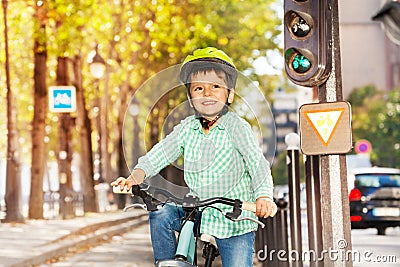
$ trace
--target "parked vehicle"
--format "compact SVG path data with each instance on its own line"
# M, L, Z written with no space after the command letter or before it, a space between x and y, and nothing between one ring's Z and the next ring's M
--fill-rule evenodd
M384 235L387 227L393 227L400 226L400 169L374 167L369 168L364 168L354 169L349 175L352 182L352 188L349 193L351 225L353 229L360 228L376 228L379 235Z

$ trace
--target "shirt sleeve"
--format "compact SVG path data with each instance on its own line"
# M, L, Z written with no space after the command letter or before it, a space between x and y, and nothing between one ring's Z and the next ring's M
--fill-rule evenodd
M182 132L181 132L183 124L182 122L174 127L173 131L169 134L163 139L159 142L149 151L143 156L138 159L138 164L133 169L142 169L146 174L145 178L151 177L157 174L164 168L173 162L180 157L183 153L183 148L181 134L182 136Z
M255 199L262 196L267 196L273 198L273 181L270 169L270 164L265 157L262 152L261 148L258 143L249 124L244 121L241 123L237 123L235 129L236 132L235 137L235 144L239 152L243 157L247 170L251 178L251 187L254 193Z

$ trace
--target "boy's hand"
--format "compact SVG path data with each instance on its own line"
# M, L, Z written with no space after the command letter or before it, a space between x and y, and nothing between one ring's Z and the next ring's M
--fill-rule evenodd
M125 190L128 191L132 188L133 185L136 185L135 181L129 176L128 178L120 177L115 180L116 181L111 182L111 186L119 186L121 191Z
M120 177L118 178L114 181L109 184L112 186L120 186L121 191L124 190L128 191L133 187L131 186L137 185L143 182L145 175L144 171L139 169L135 169L132 173L128 178Z
M259 197L256 201L256 216L266 218L270 216L272 217L276 214L277 210L277 206L276 205L271 198L267 197Z

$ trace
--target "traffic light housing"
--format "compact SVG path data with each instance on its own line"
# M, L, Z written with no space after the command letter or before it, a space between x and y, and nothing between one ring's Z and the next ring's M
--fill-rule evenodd
M332 62L330 50L332 44L331 21L331 13L328 1L322 0L284 0L284 48L285 68L288 78L295 83L299 85L312 87L317 86L325 82L330 75Z

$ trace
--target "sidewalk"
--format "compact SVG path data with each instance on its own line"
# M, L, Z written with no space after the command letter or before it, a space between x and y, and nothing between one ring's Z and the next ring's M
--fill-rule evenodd
M87 214L83 217L77 217L73 219L65 220L27 220L24 224L8 223L0 223L0 267L26 267L41 264L52 258L66 253L69 249L94 243L102 240L106 240L112 236L128 231L146 222L148 217L146 212L141 210L133 210L125 213L121 211L116 211L104 213L93 213Z

